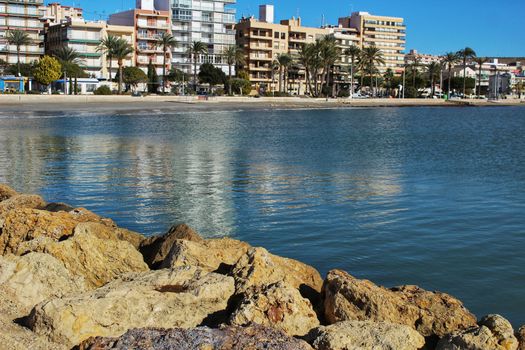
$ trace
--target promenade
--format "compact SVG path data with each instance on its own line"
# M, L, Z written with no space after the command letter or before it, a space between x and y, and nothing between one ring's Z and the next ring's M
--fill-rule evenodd
M513 106L520 105L525 106L525 100L512 99L496 101L476 100L466 100L448 101L437 99L322 99L293 97L281 98L263 97L259 98L249 97L210 97L206 98L194 96L150 96L142 97L120 96L107 96L81 95L75 96L51 95L0 95L0 113L44 111L61 111L65 112L76 111L102 112L109 111L165 110L170 111L201 110L235 110L258 109L314 109L360 107L418 107L425 106L436 107L441 106L445 107L456 106Z

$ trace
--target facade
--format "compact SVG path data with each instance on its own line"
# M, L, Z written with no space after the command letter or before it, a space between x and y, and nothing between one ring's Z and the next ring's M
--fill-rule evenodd
M404 65L406 41L406 28L403 18L371 15L367 12L355 12L349 17L344 17L339 19L339 25L345 28L355 28L359 37L360 48L362 48L374 45L382 51L385 60L385 64L378 67L380 72L383 73L389 68L398 74L402 73L404 69Z
M439 63L441 62L443 57L441 56L433 55L429 54L425 54L419 53L417 50L411 49L408 54L406 54L404 62L407 64L417 61L419 61L421 64L426 66L434 62Z
M51 3L42 8L42 19L49 25L53 24L57 24L70 19L75 20L83 20L83 9L75 7L68 6L64 6L58 3Z
M112 35L124 38L132 45L134 42L134 35L135 31L133 27L109 25L104 21L87 21L80 19L69 19L61 23L49 26L46 35L46 53L51 54L61 47L65 46L76 50L80 55L82 60L81 65L91 78L103 80L108 80L109 76L109 63L104 53L99 51L98 48L100 41L108 35ZM131 55L128 59L124 61L124 66L132 66L135 61L135 55ZM112 78L117 74L118 66L117 60L113 60L112 65Z
M225 72L228 72L228 67L222 55L225 48L236 44L234 27L236 10L228 6L235 4L237 0L171 0L169 9L172 14L172 32L175 38L180 43L179 47L173 50L173 56L172 61L175 66L187 73L191 73L193 70L191 60L186 52L193 41L199 41L205 43L208 47L208 54L198 58L198 64L211 63Z
M171 33L171 12L167 10L169 7L169 0L137 0L137 7L133 10L117 13L110 16L108 23L112 25L127 26L134 28L134 45L136 53L134 62L134 66L141 68L146 73L150 62L154 65L159 76L163 75L164 55L162 47L158 46L158 41L163 33ZM169 72L171 67L172 53L168 52L166 59L166 71Z
M282 21L278 24L268 22L268 13L273 13L273 10L268 10L267 5L261 8L260 19L250 18L243 18L236 26L237 43L244 48L246 63L245 67L254 88L269 91L278 91L283 89L279 87L279 74L273 67L273 63L280 54L288 53L293 56L297 55L304 44L312 42L334 32L329 28L302 27L300 17ZM306 80L303 72L299 71L291 83L287 91L293 94L300 94L305 91Z
M32 40L32 44L21 47L20 63L28 63L37 60L44 54L44 48L43 44L44 38L44 28L43 24L40 20L42 14L41 9L44 0L0 0L0 58L11 64L17 63L17 58L16 47L9 45L6 39L7 33L11 30L21 30L26 32Z

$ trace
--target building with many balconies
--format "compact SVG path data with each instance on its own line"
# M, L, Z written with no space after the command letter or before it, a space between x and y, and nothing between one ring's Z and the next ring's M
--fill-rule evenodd
M159 76L163 74L164 57L163 48L158 45L159 39L164 33L171 33L171 13L169 10L170 0L137 0L136 8L131 10L114 14L110 16L108 23L112 25L129 26L133 27L135 32L135 39L134 46L136 51L135 60L135 66L140 68L147 73L148 64L153 63ZM171 67L172 53L168 51L166 59L166 69L168 73Z
M389 68L398 74L403 72L404 67L406 40L406 28L403 18L382 16L373 15L367 12L354 12L350 17L344 17L339 19L339 25L345 28L356 28L359 39L360 48L362 48L374 45L382 51L385 63L377 67L382 74Z
M80 63L85 72L91 77L101 80L109 80L109 62L104 52L100 51L98 48L102 39L110 35L123 38L133 45L135 41L135 32L134 27L129 26L109 25L104 21L86 21L82 19L74 19L70 18L57 24L48 26L46 37L46 53L51 54L61 47L68 47L77 51L81 59ZM111 76L114 80L118 70L118 63L116 59L113 59ZM123 62L125 66L133 66L135 61L135 53Z
M32 42L28 45L25 45L20 48L20 63L30 63L37 60L43 55L44 51L43 40L44 42L43 24L40 20L42 15L41 8L43 5L43 0L0 0L0 59L2 59L10 64L15 64L17 61L17 49L14 45L10 45L6 38L8 32L12 30L20 30L25 31L29 36Z
M172 57L172 62L177 68L189 73L193 72L192 61L187 53L188 49L192 42L200 41L207 45L208 53L198 56L198 65L205 63L211 63L225 72L228 72L228 67L222 54L225 48L229 46L235 45L235 33L234 28L236 10L228 5L236 4L236 0L171 0L168 6L160 6L161 9L170 11L172 15L172 25L171 29L175 39L179 42L179 46L173 50Z

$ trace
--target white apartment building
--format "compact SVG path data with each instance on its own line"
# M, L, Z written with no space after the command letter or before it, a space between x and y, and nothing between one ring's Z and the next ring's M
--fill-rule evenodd
M205 43L208 47L208 55L202 55L199 59L199 64L207 63L211 63L227 72L228 68L221 54L227 46L235 45L235 32L233 28L236 20L235 17L236 10L233 8L229 8L229 5L235 4L237 0L171 0L168 8L160 8L158 9L171 11L172 17L172 32L177 41L180 43L179 47L173 50L172 62L175 67L182 70L187 73L191 73L193 69L191 61L187 53L188 48L192 42L197 41ZM160 7L164 4L158 4Z

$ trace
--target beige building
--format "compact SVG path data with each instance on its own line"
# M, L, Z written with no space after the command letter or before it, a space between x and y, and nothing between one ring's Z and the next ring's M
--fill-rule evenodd
M121 37L133 44L135 40L133 27L112 25L108 25L105 21L86 21L82 19L69 19L61 23L49 26L46 36L46 52L51 54L59 48L65 46L76 50L80 55L82 60L81 64L86 72L92 77L101 80L109 80L109 62L105 54L97 49L102 39L110 35ZM135 55L131 54L128 59L124 61L124 66L133 66L135 61ZM112 63L112 78L116 76L118 69L118 63L115 58Z
M389 68L398 74L403 72L406 42L406 28L403 18L371 15L367 12L355 12L349 17L344 17L339 19L339 25L345 28L352 28L356 29L360 40L359 41L361 48L374 45L382 51L386 63L378 68L382 74Z
M43 24L40 20L41 14L41 8L43 5L43 0L0 0L0 59L12 64L17 63L17 51L16 47L8 43L6 37L7 33L11 30L21 30L26 32L32 41L30 45L21 46L20 62L24 63L30 63L37 60L43 55L44 51L43 40L44 42L44 28Z
M280 54L287 53L295 57L303 45L307 43L312 43L316 40L331 33L331 29L325 28L302 27L300 17L282 21L278 24L273 23L273 8L269 5L261 6L260 18L244 18L235 26L237 43L244 48L246 57L246 64L244 68L248 71L250 79L255 89L263 89L267 91L277 91L282 90L279 86L279 72L273 68L273 63ZM305 90L306 79L303 72L299 71L297 76L290 83L288 92L295 94L302 94Z
M171 33L171 11L159 10L166 7L164 3L168 0L161 1L145 0L137 0L137 8L127 11L114 14L110 16L108 23L112 25L131 26L134 30L134 46L136 51L135 66L140 68L146 73L150 61L154 65L159 76L163 73L164 57L163 48L158 46L158 41L163 33ZM166 59L166 71L169 72L171 67L172 52L168 52Z
M83 20L83 9L76 7L68 6L64 6L59 3L51 3L46 6L42 6L42 19L48 24L57 24L70 19L75 20Z
M405 56L405 63L408 64L418 61L420 64L426 66L433 62L438 63L442 62L443 57L435 55L420 53L416 50L412 49Z

